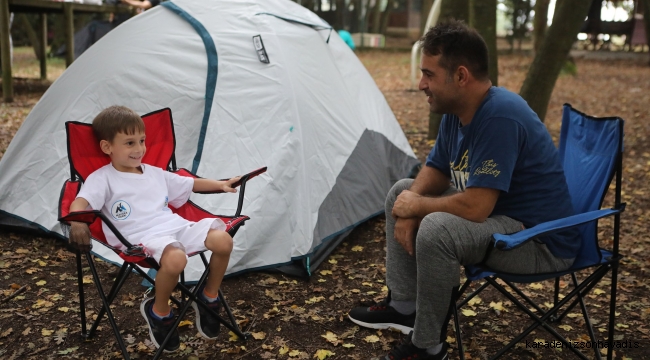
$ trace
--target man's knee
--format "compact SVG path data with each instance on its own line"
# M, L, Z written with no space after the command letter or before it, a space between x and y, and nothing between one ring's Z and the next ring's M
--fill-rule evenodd
M416 239L416 251L426 251L424 252L435 251L454 252L454 240L452 236L450 236L454 221L458 218L454 215L443 212L436 212L427 215L421 220Z
M395 183L389 191L387 195L385 205L387 209L392 210L393 205L397 197L401 192L410 188L414 180L409 178L405 179L402 179Z

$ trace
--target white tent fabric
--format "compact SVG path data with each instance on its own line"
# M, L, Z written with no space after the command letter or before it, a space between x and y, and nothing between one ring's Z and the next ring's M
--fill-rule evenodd
M57 218L57 204L62 184L69 176L64 122L70 121L90 122L102 109L115 104L124 105L142 114L168 107L172 109L177 140L176 155L178 166L196 170L201 177L226 178L268 165L268 172L247 184L243 213L252 218L237 234L228 270L228 274L286 263L312 253L328 235L352 226L382 210L386 188L418 163L400 127L381 93L359 60L330 26L310 11L288 0L179 0L143 13L116 28L80 56L47 91L25 120L0 163L0 216L19 218L52 233L62 234ZM354 185L344 194L350 204L366 202L372 211L349 209L349 214L339 214L341 229L332 229L315 239L314 233L322 205L335 186L347 187L340 175L355 150L387 178L378 179L376 174L358 173L357 183L379 183L371 200L355 198ZM205 209L218 214L233 214L237 205L237 195L195 195L191 199ZM393 148L390 164L372 159L375 146L359 151L359 140L369 131L384 143L378 147ZM213 101L206 104L210 60L205 42L206 36L216 45L216 84ZM261 62L252 42L260 34L270 63ZM187 279L198 279L203 267L198 259L191 262ZM120 262L114 254L95 244L96 254ZM188 19L202 25L206 33L197 32ZM203 137L201 133L206 108L210 110Z

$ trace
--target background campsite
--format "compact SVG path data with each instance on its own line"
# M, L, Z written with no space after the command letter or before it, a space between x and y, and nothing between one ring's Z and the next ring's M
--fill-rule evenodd
M359 329L346 319L347 310L361 303L369 303L385 296L384 271L384 222L381 215L360 225L348 235L307 279L270 272L251 272L226 279L223 288L242 329L253 334L246 343L239 342L225 331L216 342L206 342L196 335L191 314L181 325L182 350L165 358L194 359L212 358L235 359L357 359L383 355L402 336L398 333ZM616 339L640 342L640 348L616 351L618 359L650 359L650 328L646 325L650 312L648 272L650 253L648 221L650 217L649 193L650 155L647 145L650 129L647 107L650 97L650 71L647 48L625 51L592 50L607 43L602 39L593 46L580 42L574 44L570 62L563 67L546 108L545 123L556 142L559 131L562 104L568 102L581 111L596 116L619 116L626 120L626 156L624 160L624 200L629 206L623 216L621 252L626 255L619 280ZM0 236L0 357L10 359L34 358L120 358L110 327L104 322L96 339L86 343L79 337L78 304L74 258L61 241L24 232L2 229ZM430 119L424 96L410 87L410 48L413 38L388 36L383 49L361 48L354 53L372 77L388 103L418 160L423 160L434 143L429 138ZM38 80L38 61L30 47L16 47L14 51L14 101L0 106L0 157L4 155L9 143L43 94L65 69L64 60L48 59L47 80ZM511 304L490 290L461 314L466 341L465 358L485 358L529 321L524 315L510 310ZM148 358L153 352L138 306L146 289L134 275L117 300L116 316L132 358ZM520 50L505 38L498 39L498 84L519 93L533 61L533 42L523 37ZM606 321L606 288L596 288L586 299L593 306L603 306L602 313L592 313L592 319L598 332L603 331ZM566 351L527 349L522 346L507 358L573 359ZM526 286L526 292L538 299L547 299L553 284L544 282ZM85 279L91 305L87 314L91 319L100 306L88 275ZM584 336L579 318L568 318L562 330L580 337ZM118 268L100 261L100 276L107 281L116 275ZM543 330L537 330L528 340L551 339ZM453 334L450 330L448 340L453 342ZM451 358L458 357L455 348Z

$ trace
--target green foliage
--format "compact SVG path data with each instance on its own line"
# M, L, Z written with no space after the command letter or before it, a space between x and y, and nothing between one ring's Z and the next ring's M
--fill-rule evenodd
M578 71L577 64L572 60L574 59L570 59L566 60L562 67L560 74L561 76L568 75L572 76L576 76Z

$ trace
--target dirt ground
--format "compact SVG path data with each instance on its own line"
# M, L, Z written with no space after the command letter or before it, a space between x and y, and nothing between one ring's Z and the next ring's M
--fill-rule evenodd
M381 299L385 294L385 265L384 220L378 217L358 227L309 280L290 278L281 274L257 272L225 279L223 290L242 329L253 334L250 340L241 343L224 330L217 341L207 342L199 338L193 323L194 315L190 312L180 328L182 343L181 350L164 358L195 359L366 359L384 355L402 336L398 333L357 328L346 317L347 311L357 305ZM621 234L621 252L626 255L620 273L615 340L626 341L639 347L616 350L616 359L650 359L650 329L647 324L650 315L648 263L650 256L649 150L650 118L647 107L650 102L650 71L646 57L604 61L578 57L576 61L578 74L559 77L545 123L555 140L559 133L561 105L568 102L581 111L597 116L620 116L626 120L626 156L624 162L624 199L627 203ZM108 359L121 357L110 327L104 320L94 340L81 340L74 256L58 241L22 233L0 231L0 359L47 359L51 358ZM357 54L385 96L419 158L424 160L433 143L427 139L428 119L427 105L423 94L409 89L409 52L363 51ZM489 288L461 314L465 359L485 359L530 323L526 315L516 311L511 303ZM132 358L148 358L154 353L138 308L145 289L137 276L131 276L113 310ZM0 105L0 157L25 117L50 83L27 79L36 72L28 70L17 82L15 103ZM500 85L518 92L532 58L514 54L499 57ZM607 317L608 278L586 298L597 337L604 340ZM506 355L506 359L572 359L578 357L566 350L525 348L525 342ZM580 317L569 316L558 331L573 340L586 339L587 333ZM523 286L524 291L542 304L551 302L552 283L544 282ZM90 304L86 316L96 316L100 306L88 268L84 268L86 297ZM117 267L99 262L99 274L107 282L117 274ZM537 329L527 340L553 340L547 332ZM604 240L611 236L611 221L603 221L600 235ZM451 349L450 358L458 358L458 352L450 326L448 333ZM569 279L564 279L561 285L566 292Z

